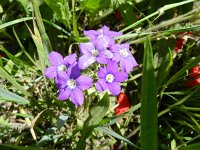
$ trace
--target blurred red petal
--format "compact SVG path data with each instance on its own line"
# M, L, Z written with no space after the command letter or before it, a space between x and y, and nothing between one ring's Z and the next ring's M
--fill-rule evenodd
M179 38L177 42L176 43L176 47L175 45L174 51L177 52L182 49L184 43L184 39L183 38Z
M200 84L200 78L196 78L198 79L194 79L189 81L184 84L184 85L188 87L192 87L197 85Z
M118 105L115 110L116 115L122 114L123 113L129 110L131 106L131 105L129 101L128 96L124 93L120 93L118 96Z
M191 68L189 72L189 78L193 78L198 76L199 74L200 76L200 71L198 66L194 66L196 67Z

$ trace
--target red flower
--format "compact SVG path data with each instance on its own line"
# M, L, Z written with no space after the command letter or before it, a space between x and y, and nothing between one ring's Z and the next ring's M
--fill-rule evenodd
M183 38L179 38L177 42L176 41L176 45L174 49L175 52L178 53L180 49L181 50L183 47L183 45L185 40Z
M120 93L118 96L118 105L115 110L116 115L122 114L123 113L129 110L131 106L131 105L129 101L128 96L124 93Z
M189 72L189 79L185 84L185 86L190 87L196 86L196 85L200 84L200 70L198 66L194 66L196 67L191 68Z
M184 43L186 43L188 36L189 35L193 34L192 33L190 30L189 32L185 32L184 34L184 32L180 32L179 35L182 35L182 38L179 38L177 42L176 41L176 45L174 49L174 50L177 54L183 47Z

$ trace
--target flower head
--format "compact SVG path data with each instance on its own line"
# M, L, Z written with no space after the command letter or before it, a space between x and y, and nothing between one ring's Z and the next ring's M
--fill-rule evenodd
M96 45L100 48L107 48L114 44L115 43L115 39L114 41L113 37L116 37L122 34L121 32L110 31L110 30L107 26L103 26L102 28L96 31L97 30L94 30L84 31L84 35L88 36L90 38L90 42L94 43Z
M59 72L65 72L69 71L69 72L71 71L71 67L70 66L74 64L76 61L76 54L72 54L67 56L63 59L63 57L58 52L52 51L48 56L48 58L50 62L51 66L47 67L45 71L45 76L48 78L56 78L58 76Z
M185 84L185 86L189 87L193 87L200 84L200 71L199 66L196 66L192 68L189 70L190 75L189 73L189 79Z
M114 95L118 95L120 93L121 89L120 85L119 83L124 81L128 78L128 74L126 72L122 71L118 71L118 66L117 62L113 61L110 61L107 66L106 68L101 67L98 72L97 74L99 78L99 79L96 84L96 87L99 92L103 91L107 89Z
M79 76L71 74L70 75L64 72L60 72L58 76L59 88L59 92L58 99L61 100L65 100L69 98L70 98L73 103L78 106L82 105L84 101L84 98L82 90L85 90L91 87L93 83L93 80L89 77L85 75L80 75L79 73ZM72 69L73 71L74 69L74 68ZM77 69L77 68L75 69L76 71Z
M101 64L105 64L113 57L113 53L111 51L104 49L99 48L94 45L95 44L88 42L90 43L81 43L80 46L81 53L84 54L79 58L79 62L78 63L80 68L83 69L87 68L88 67L92 64L97 61L97 62Z
M117 98L117 101L118 105L115 110L116 115L119 115L129 110L131 106L130 101L129 103L128 96L124 93L120 93Z
M113 55L113 60L117 62L120 62L120 66L122 69L124 71L128 73L131 71L132 71L132 69L138 65L135 59L131 53L129 49L129 44L116 44L112 46L111 49L112 50L114 54Z

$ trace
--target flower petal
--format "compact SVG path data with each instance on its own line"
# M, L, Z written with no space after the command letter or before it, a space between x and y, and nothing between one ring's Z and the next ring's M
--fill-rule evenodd
M119 62L121 59L121 57L119 53L117 52L116 51L113 55L113 60L117 62Z
M96 57L94 57L90 55L84 55L80 57L79 60L78 64L79 64L80 69L85 69L95 62L96 61Z
M97 56L99 57L96 57L96 61L100 64L107 64L109 59L105 57L101 56Z
M65 100L69 98L71 91L72 90L67 88L65 89L60 89L58 97L59 100Z
M82 75L78 77L77 80L76 79L78 85L77 85L81 90L85 90L91 87L93 83L93 80L89 77L85 75Z
M134 58L132 56L130 57L121 59L120 64L120 68L121 66L122 70L128 73L132 71L134 66L135 67L138 65Z
M57 72L57 80L58 84L64 84L65 85L67 80L69 79L69 75L65 72Z
M116 37L122 35L122 33L121 32L109 31L108 35L111 37Z
M102 36L104 37L97 38L94 42L95 45L98 50L105 49L114 44L114 39L110 37L106 36Z
M51 65L56 65L63 64L63 58L61 54L57 52L53 51L48 55L48 58L50 62Z
M81 70L80 69L77 62L74 62L74 64L70 65L67 71L67 72L70 77L71 78L75 79L79 77L80 75Z
M108 73L113 73L113 74L118 71L118 63L115 61L110 61L107 66L107 69Z
M96 84L96 89L101 92L107 89L107 84L105 80L106 79L99 79Z
M56 74L57 68L56 66L48 66L50 67L46 68L44 75L48 78L52 78L56 77L57 73Z
M108 84L108 88L110 92L114 95L118 95L121 91L121 87L120 87L119 83L115 82Z
M108 50L103 50L105 51L101 51L100 56L103 57L109 58L112 59L113 57L113 53L112 52Z
M122 71L118 71L118 72L114 74L115 78L115 81L118 82L123 82L128 78L128 74L126 72Z
M101 30L102 30L103 34L107 34L109 31L109 27L108 27L105 25L104 25Z
M95 40L100 33L98 31L92 30L87 30L89 31L84 31L84 35L88 36L90 39L91 40Z
M87 42L89 43L80 43L80 50L82 54L90 54L91 55L93 50L96 48L94 47L93 43Z
M98 71L97 74L99 78L105 78L107 74L107 72L106 68L101 67Z
M65 57L64 60L64 64L73 64L76 60L77 55L74 53L75 54L71 54Z
M74 88L76 89L73 89L70 95L71 100L74 104L78 106L82 105L84 101L84 97L82 91L78 88Z

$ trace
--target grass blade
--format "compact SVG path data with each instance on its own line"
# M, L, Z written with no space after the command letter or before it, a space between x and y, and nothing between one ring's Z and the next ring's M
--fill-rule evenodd
M43 45L46 55L46 57L51 50L52 52L52 49L50 41L45 30L45 29L42 18L40 13L38 4L37 0L33 0L32 2L34 10L35 16L36 16L36 20L39 31L40 32Z
M125 142L130 145L136 148L141 149L139 147L128 140L115 132L108 128L104 127L98 127L98 129L106 134L108 134L120 140Z
M156 82L154 74L153 55L152 48L149 37L148 37L145 43L144 44L144 51L143 70L142 82L141 97L141 146L142 150L157 150L157 102L156 94L157 96Z
M20 104L29 104L29 101L22 97L11 92L0 87L0 104L2 100L3 101L7 101L14 102Z
M0 29L1 29L11 26L15 24L17 24L21 22L28 21L26 20L31 20L34 18L30 17L24 17L26 18L22 18L11 21L0 25Z

